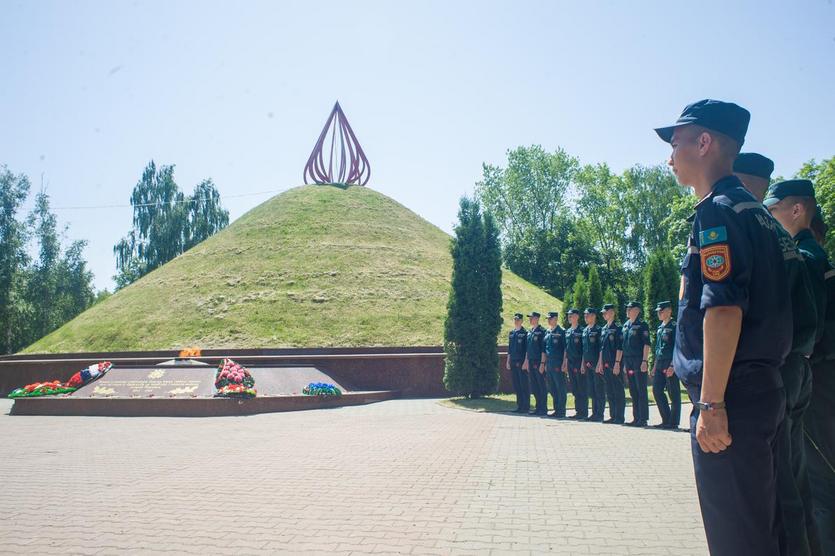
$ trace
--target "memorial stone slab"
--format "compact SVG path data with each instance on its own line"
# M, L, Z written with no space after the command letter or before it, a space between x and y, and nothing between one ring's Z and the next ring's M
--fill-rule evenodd
M171 368L151 367L149 368L113 368L101 378L77 390L71 397L78 398L211 398L214 394L214 383L215 369L211 367L185 367Z

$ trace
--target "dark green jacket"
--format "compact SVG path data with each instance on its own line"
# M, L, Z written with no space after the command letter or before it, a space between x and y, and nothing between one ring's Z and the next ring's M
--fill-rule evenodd
M793 238L797 244L799 250L806 261L817 308L817 316L816 342L811 359L815 361L827 358L835 358L835 280L835 276L826 254L819 244L815 241L810 230L804 229Z
M784 265L789 283L792 304L793 330L791 353L796 353L806 357L811 356L818 334L818 307L812 280L803 255L790 236L781 225L775 221L778 240L783 253Z
M656 364L661 363L665 369L669 367L672 360L675 343L676 329L676 322L672 318L667 324L661 323L656 332L655 360Z
M547 359L547 365L549 369L558 369L562 364L565 352L565 330L558 325L553 329L547 330L545 338L545 348Z
M582 343L583 348L582 353L583 361L586 363L591 363L592 367L596 367L600 355L601 343L601 327L596 324L595 325L586 327L583 332Z

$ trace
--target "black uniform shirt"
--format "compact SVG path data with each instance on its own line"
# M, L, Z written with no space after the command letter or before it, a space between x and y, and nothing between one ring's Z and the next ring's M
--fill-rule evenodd
M508 349L508 355L511 361L521 362L525 359L527 348L527 331L523 326L518 330L511 330L509 334Z
M545 338L546 330L539 323L537 326L528 332L527 341L527 350L528 364L530 368L537 367L541 364L543 355L545 350Z
M650 344L649 328L646 322L639 318L634 321L627 321L623 327L623 356L631 358L643 358L643 347Z
M612 324L603 326L601 330L601 347L603 364L612 367L616 360L617 351L622 349L622 331L621 326L613 322Z
M555 328L547 331L545 337L545 348L548 365L552 367L560 367L564 358L565 350L565 330L558 324Z
M682 276L673 365L676 373L687 386L701 385L703 366L703 321L706 310L713 307L736 306L742 310L741 331L730 374L728 388L732 386L736 374L763 371L771 373L758 382L758 387L778 387L782 384L776 371L783 362L790 349L792 337L792 318L789 287L783 262L783 254L777 237L775 221L733 175L718 180L711 192L697 204L687 253L682 264Z
M575 328L571 328L567 329L565 334L566 342L566 355L569 361L579 364L582 358L582 340L583 330L579 325Z

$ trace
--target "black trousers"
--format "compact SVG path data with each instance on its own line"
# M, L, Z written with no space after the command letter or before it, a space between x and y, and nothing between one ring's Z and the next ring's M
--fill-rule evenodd
M664 374L664 370L670 366L672 362L663 360L656 363L653 381L653 392L657 407L661 416L663 425L678 427L680 422L681 410L681 401L680 382L678 378L675 374L669 377Z
M812 392L811 367L807 358L797 353L790 353L780 371L786 395L786 416L778 434L777 480L778 498L782 521L786 538L787 553L793 555L822 554L813 512L812 496L808 477L806 460L804 415L809 405Z
M613 372L614 362L604 362L604 376L606 384L606 395L608 402L610 419L617 423L623 423L625 419L625 395L623 377L622 372L615 376Z
M540 364L535 364L531 365L529 362L529 367L528 374L530 378L531 389L535 399L535 410L537 414L547 414L547 393L545 371L543 367L540 373Z
M823 554L835 554L835 361L812 362L812 393L810 405L804 416L804 423L806 431L806 450L808 475L811 488L814 514Z
M582 362L569 360L568 363L570 384L575 403L575 414L579 417L584 418L588 416L588 402L586 388L586 378L581 372L581 368Z
M592 364L591 367L586 366L587 391L591 401L592 411L591 420L598 420L602 421L604 417L605 402L606 396L604 374L595 372L596 364Z
M562 371L560 366L553 366L549 364L547 370L547 374L549 390L553 399L554 407L556 416L565 417L566 413L567 392L566 375Z
M624 356L622 360L623 371L627 373L630 393L632 400L633 421L637 423L646 424L648 420L648 394L647 390L648 372L641 372L642 357L626 357Z
M530 387L528 373L522 370L523 360L514 361L512 359L510 363L511 368L513 387L516 395L517 411L528 411L530 408Z
M715 454L702 451L696 440L695 431L698 411L691 412L691 446L698 495L709 549L711 556L764 555L778 555L785 549L778 510L776 471L777 434L785 413L785 397L777 369L763 368L736 381L733 377L724 396L727 406L728 428L733 441L726 450ZM700 400L699 388L688 388L691 401ZM762 389L770 382L771 390Z

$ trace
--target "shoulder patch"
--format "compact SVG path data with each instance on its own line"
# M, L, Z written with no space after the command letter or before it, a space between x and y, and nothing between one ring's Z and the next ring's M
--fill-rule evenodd
M728 244L720 244L708 247L701 250L701 267L704 277L713 281L720 281L727 277L731 271L731 256Z
M700 245L702 247L715 243L726 242L727 240L727 231L725 226L719 226L702 231L699 235Z

